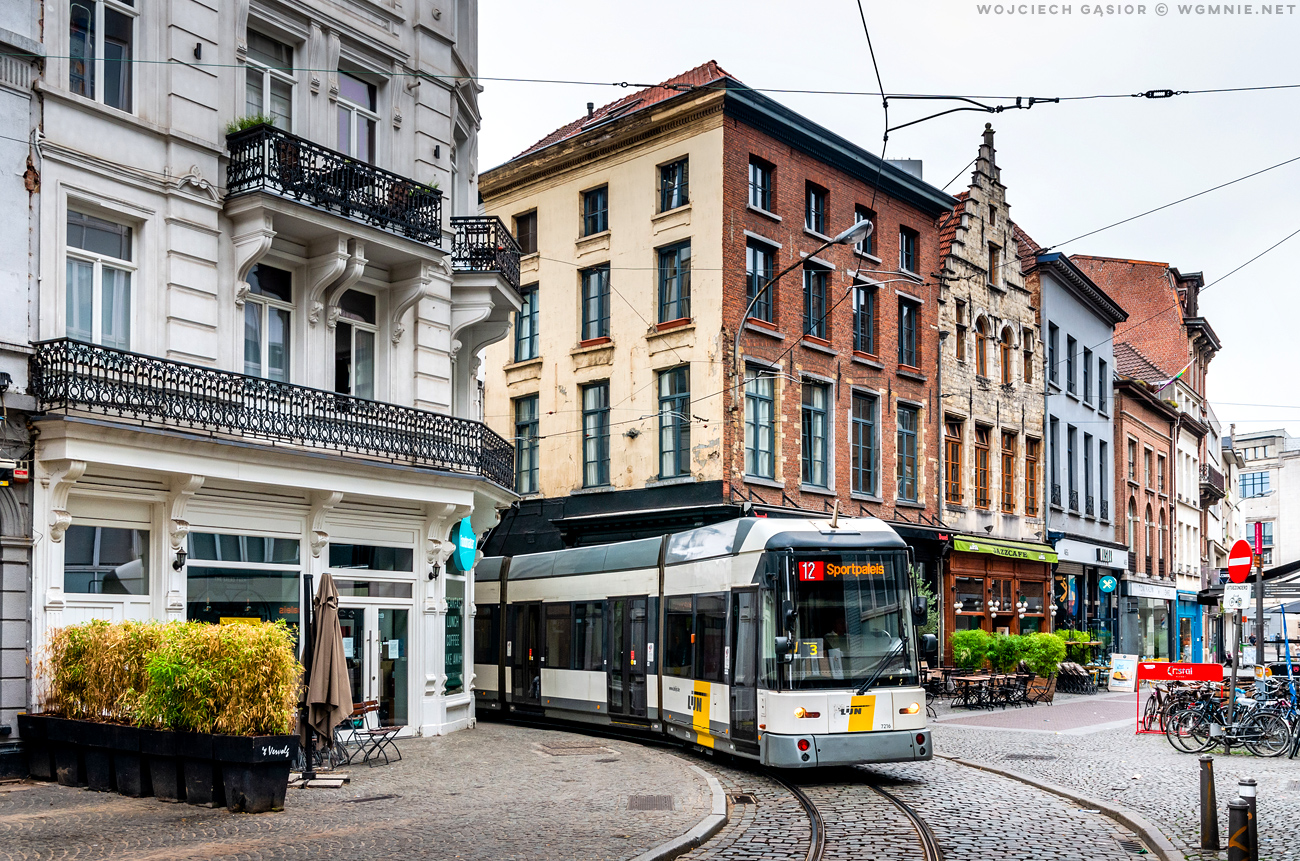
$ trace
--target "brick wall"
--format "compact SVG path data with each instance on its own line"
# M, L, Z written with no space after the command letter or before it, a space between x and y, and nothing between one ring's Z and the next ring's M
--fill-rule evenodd
M728 116L724 124L723 351L729 363L734 362L731 344L748 302L746 291L746 230L780 244L773 261L774 274L819 247L824 241L804 230L805 187L809 181L827 190L826 233L836 235L855 223L855 206L871 207L876 214L875 246L880 262L858 255L853 247L833 246L817 256L834 266L827 291L828 337L823 343L800 338L804 329L803 268L796 268L779 281L774 298L773 327L751 324L742 334L740 354L747 363L779 365L782 375L775 383L778 417L775 483L756 481L744 475L744 394L729 391L724 444L728 481L741 494L782 505L782 491L797 506L823 511L838 496L842 511L915 521L922 506L931 517L935 512L938 427L935 423L936 297L933 274L938 266L938 235L934 216L880 193L873 198L871 186L821 163ZM831 384L829 491L812 492L801 485L801 380L806 377ZM850 417L854 390L876 394L878 455L875 495L851 493ZM919 407L917 504L896 502L896 412L900 401ZM852 272L859 270L879 282L876 305L875 355L854 354ZM898 362L898 290L922 301L918 325L918 369L900 369ZM772 217L748 208L748 170L751 154L773 165ZM917 270L925 278L900 280L901 276L865 271L898 269L900 225L919 233Z
M1175 420L1170 413L1156 407L1137 387L1144 384L1120 379L1114 390L1114 428L1115 510L1113 519L1116 542L1129 544L1136 554L1136 566L1139 574L1146 572L1146 559L1150 554L1152 574L1160 576L1158 548L1148 546L1146 510L1149 505L1157 539L1164 544L1165 576L1172 579L1172 538L1175 520L1172 506L1175 462L1171 423ZM1129 501L1135 502L1141 533L1135 546L1130 540ZM1151 486L1147 485L1144 469L1144 450L1151 449L1153 462ZM1129 440L1135 440L1137 455L1134 480L1129 478ZM1166 458L1165 487L1160 491L1157 465L1160 454ZM1161 510L1165 513L1166 530L1162 533L1159 527Z

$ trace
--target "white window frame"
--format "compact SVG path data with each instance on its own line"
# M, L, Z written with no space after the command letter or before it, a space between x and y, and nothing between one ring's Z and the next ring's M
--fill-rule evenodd
M375 400L379 398L380 360L381 341L379 335L378 320L382 319L382 304L378 295L354 286L350 290L370 295L376 300L376 323L369 323L356 319L340 317L336 323L341 324L346 323L352 327L350 346L352 357L352 372L348 396ZM358 330L370 332L374 337L372 364L371 394L367 395L357 395L356 352L356 334ZM334 383L336 389L339 382L335 378Z
M261 85L263 97L263 115L272 116L269 110L271 79L277 79L288 84L290 88L289 107L290 105L289 126L285 131L294 133L296 122L296 106L297 92L296 63L292 74L267 66L248 55L245 60L245 105L247 109L247 85L249 81L248 76L258 75L262 78ZM256 30L249 30L288 47L291 51L295 51L295 46ZM355 137L355 128L352 135Z
M93 70L93 83L90 96L82 96L116 110L125 110L107 104L104 99L106 62L104 56L104 37L105 33L104 16L105 7L131 18L131 80L129 96L131 107L127 113L135 114L137 101L135 66L134 58L139 45L139 21L140 13L138 9L112 0L78 0L82 4L94 4L94 29L95 37L89 46L93 59L91 63ZM67 85L71 91L71 44L69 44L69 66L67 78ZM70 41L71 18L65 31ZM66 7L70 11L70 1Z
M246 303L258 305L261 317L260 340L260 355L261 379L271 379L269 375L269 308L285 310L290 315L287 329L289 362L286 368L286 378L283 382L288 383L292 381L293 360L296 353L294 349L293 327L294 307L292 303L288 303L267 294L255 294L250 292L245 299ZM359 321L347 320L354 325ZM290 272L292 285L292 270Z
M91 343L98 345L103 345L103 270L106 264L109 268L128 273L130 280L129 293L134 295L138 269L134 262L74 247L68 241L67 216L63 220L63 236L66 258L61 276L64 280L64 301L61 307L65 316L63 332L68 336L70 320L66 319L68 294L73 287L68 281L66 259L74 259L92 264L93 269L92 284L92 310ZM128 341L127 350L131 350L134 344L136 326L135 321L137 302L131 300L127 323L128 327ZM132 230L131 251L133 257L139 232L134 225L114 220L114 223L127 226ZM68 211L89 214L73 207Z
M377 152L380 146L380 131L382 127L379 114L346 98L340 93L336 100L338 107L347 110L351 115L349 122L349 143L345 154L353 158L357 158L358 122L356 117L360 116L373 120L375 124L375 133L374 150L371 154L371 164L377 164ZM380 94L378 86L362 77L344 72L339 72L340 77L345 75L359 81L369 87L375 87L375 101L378 106ZM455 160L453 156L453 165Z

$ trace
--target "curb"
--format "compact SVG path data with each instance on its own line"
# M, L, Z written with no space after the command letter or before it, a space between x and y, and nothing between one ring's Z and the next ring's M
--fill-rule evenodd
M634 857L631 861L670 861L698 847L718 833L728 821L727 803L725 795L718 780L694 764L688 764L691 769L697 772L706 779L712 796L711 811L687 832Z
M1102 802L1061 786L1025 776L1013 771L936 753L936 758L995 774L1060 796L1089 809L1095 809L1118 822L1139 836L1162 861L1184 861L1187 854L1180 850L1157 828L1147 819L1129 808L1114 803Z

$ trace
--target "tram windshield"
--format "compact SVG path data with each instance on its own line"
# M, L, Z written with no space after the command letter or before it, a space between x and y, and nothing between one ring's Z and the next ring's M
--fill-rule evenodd
M910 610L906 555L901 552L866 552L835 554L773 554L780 599L793 598L793 617L788 625L782 625L782 609L776 613L775 635L781 636L783 626L791 640L792 658L781 667L782 687L793 689L860 687L875 678L875 685L917 684L918 679L916 643Z

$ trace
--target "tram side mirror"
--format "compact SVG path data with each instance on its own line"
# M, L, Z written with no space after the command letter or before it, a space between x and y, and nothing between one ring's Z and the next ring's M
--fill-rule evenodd
M921 653L928 661L933 658L933 665L937 665L938 641L936 635L927 633L922 635L921 642Z
M789 600L782 601L783 614L786 628L788 629L793 627L797 618L797 612L793 602Z
M774 648L777 660L784 663L792 661L793 646L793 642L792 638L784 636L776 636Z
M912 613L914 623L919 626L924 626L928 620L928 599L924 596L917 596L912 599Z

